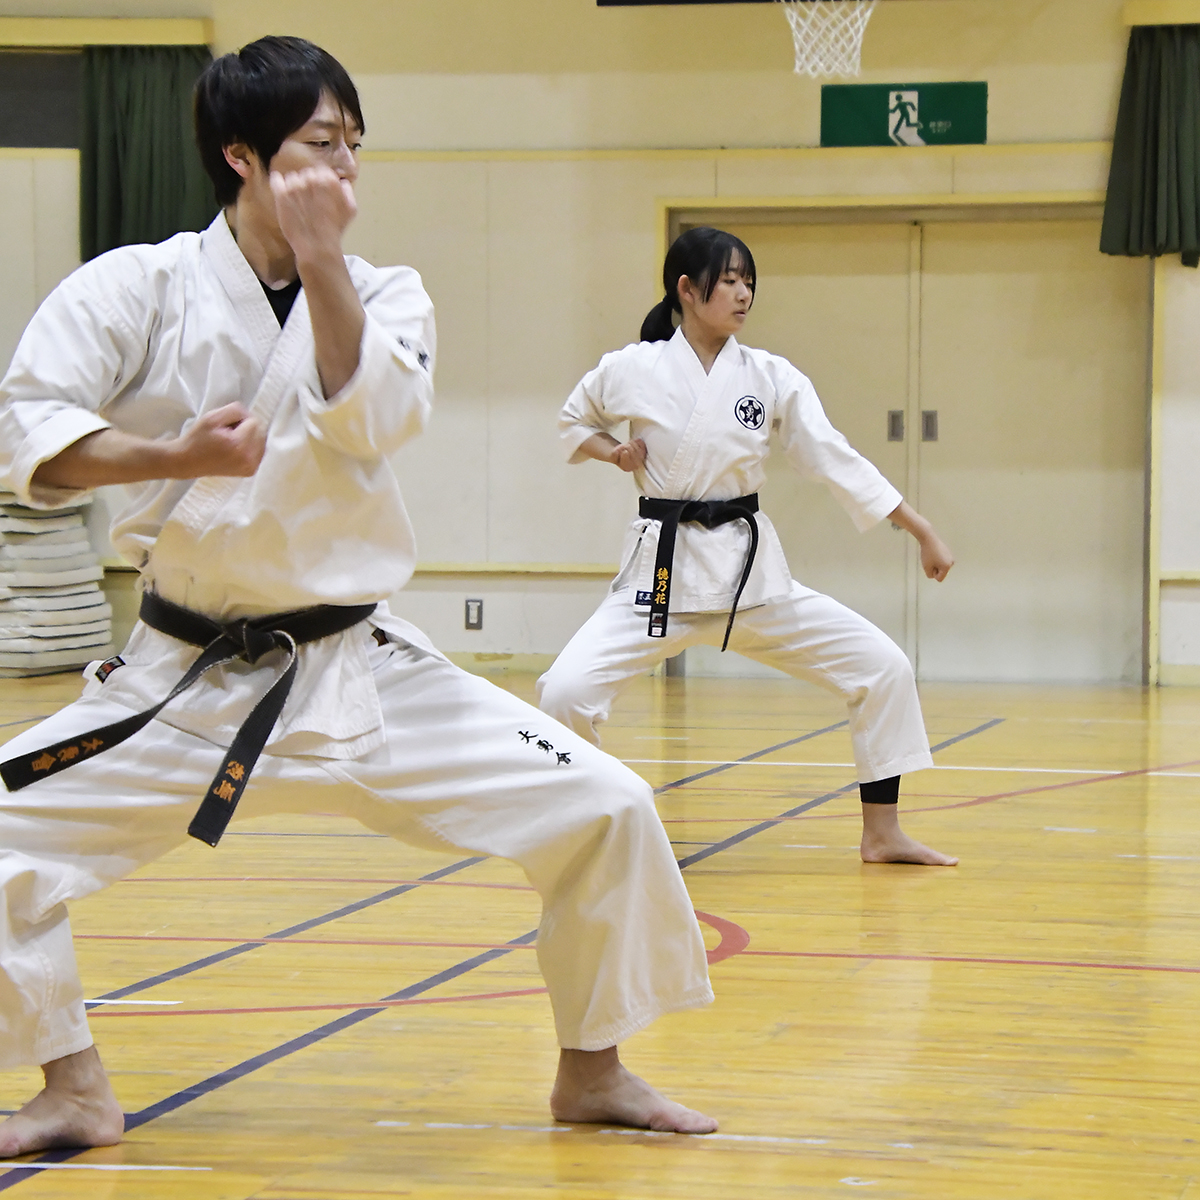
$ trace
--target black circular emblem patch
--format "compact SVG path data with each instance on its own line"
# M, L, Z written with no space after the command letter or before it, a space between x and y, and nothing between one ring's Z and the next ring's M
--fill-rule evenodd
M748 429L757 430L762 426L765 416L765 409L762 403L754 396L748 395L738 399L735 404L735 414L740 423Z

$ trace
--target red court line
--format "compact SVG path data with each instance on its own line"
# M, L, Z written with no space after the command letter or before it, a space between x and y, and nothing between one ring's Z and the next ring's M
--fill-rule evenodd
M969 807L1004 799L1081 786L1096 783L1110 782L1142 776L1156 772L1168 771L1200 765L1200 759L1160 766L1151 766L1125 772L1044 785L984 796L957 804L918 809L907 808L905 812L938 811Z
M750 933L735 923L713 915L696 910L695 914L698 919L718 932L721 936L721 940L717 947L706 952L709 965L715 964L741 953L745 952L750 942Z
M480 1000L487 1000L545 994L545 987L510 991L446 997L419 997L406 1000L283 1006L199 1009L161 1008L149 1011L112 1011L107 1005L91 1012L91 1016L118 1016L129 1017L255 1014L347 1010L359 1011L417 1004L450 1003ZM721 941L714 949L706 951L707 962L712 965L744 952L751 941L747 930L733 922L707 913L696 911L696 918L721 934ZM357 945L401 945L517 949L535 948L531 945L515 947L511 944L394 942L327 942L319 940L306 940L303 944L329 945L334 944ZM202 938L160 938L152 936L82 935L97 940L147 940L230 941L234 939ZM281 944L277 940L269 942L259 938L258 944ZM295 944L296 939L288 939L287 944Z
M781 957L870 961L936 962L991 965L1011 965L1141 972L1200 974L1200 967L1140 964L1103 963L1063 960L1040 960L966 956L913 955L872 953L745 950L747 956Z
M980 805L1006 799L1099 783L1109 782L1200 765L1200 759L1159 766L1151 766L1130 771L1061 782L977 797L954 804L917 807L903 807L902 812L906 814L947 811ZM795 817L766 817L759 820L781 823L796 821L834 820L858 816L858 808L848 813L825 813L817 815L802 814ZM663 823L744 823L752 818L743 817L729 818L663 818Z

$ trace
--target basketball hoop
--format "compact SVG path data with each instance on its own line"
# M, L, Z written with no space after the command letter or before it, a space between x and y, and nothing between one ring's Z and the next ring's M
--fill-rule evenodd
M814 77L840 75L859 75L861 71L861 51L864 34L877 0L781 0L792 31L795 53L794 72Z

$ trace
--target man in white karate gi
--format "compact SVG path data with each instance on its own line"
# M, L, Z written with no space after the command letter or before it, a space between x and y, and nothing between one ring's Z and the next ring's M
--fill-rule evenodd
M130 484L131 502L113 525L113 545L143 573L143 616L121 656L91 670L82 699L4 746L0 819L0 1066L41 1065L46 1088L0 1127L0 1155L118 1142L124 1122L88 1030L65 902L90 894L183 842L189 830L214 845L245 788L239 814L338 809L412 844L506 857L520 864L545 901L538 950L562 1050L550 1107L558 1119L709 1133L717 1123L666 1099L619 1064L615 1045L662 1014L711 1001L702 937L647 785L627 769L516 698L456 668L382 602L410 578L416 546L387 455L423 428L431 406L434 333L431 305L415 272L343 257L341 236L354 214L361 111L351 79L330 55L302 39L268 37L214 62L197 85L197 139L224 210L206 232L113 251L80 268L48 298L29 325L0 389L0 482L32 506L60 506L101 485ZM176 684L212 664L158 712Z

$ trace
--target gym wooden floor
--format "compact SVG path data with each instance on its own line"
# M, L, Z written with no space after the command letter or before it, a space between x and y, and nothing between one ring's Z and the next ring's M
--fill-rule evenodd
M861 865L856 854L859 814L842 713L824 694L791 682L644 679L633 688L608 729L607 746L660 789L660 805L713 951L714 1007L664 1019L625 1046L626 1061L673 1095L720 1117L721 1133L701 1138L552 1124L545 1104L557 1050L527 935L536 927L538 902L510 864L415 852L336 817L245 822L215 851L193 843L72 911L80 959L97 1038L131 1126L123 1146L0 1169L0 1188L34 1200L379 1200L386 1197L754 1198L846 1196L1043 1200L1200 1200L1197 1011L1200 1007L1200 691L930 686L923 693L938 769L907 779L903 805L910 832L963 858L956 870ZM2 684L0 718L11 734L76 694L77 682L61 678ZM34 1072L5 1075L0 1105L15 1106L35 1089ZM505 682L528 696L532 677Z

